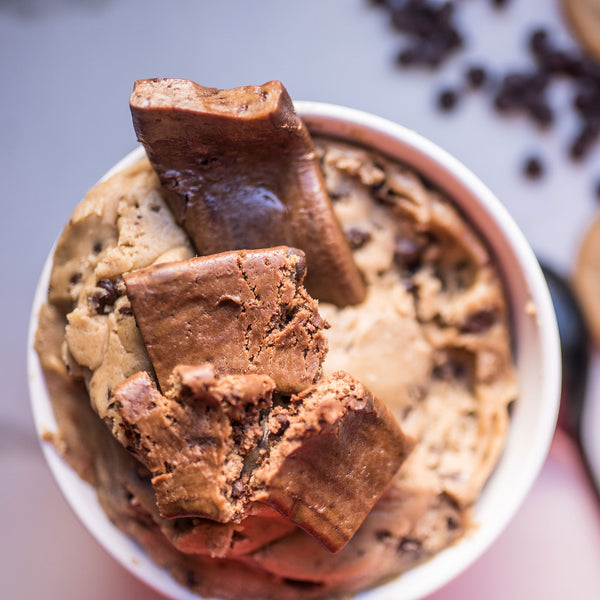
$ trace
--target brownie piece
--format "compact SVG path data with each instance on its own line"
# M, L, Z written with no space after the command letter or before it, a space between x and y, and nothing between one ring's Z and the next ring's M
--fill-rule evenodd
M263 434L261 423L261 412L270 406L274 384L267 376L256 375L216 377L212 365L207 364L197 367L180 367L174 371L168 396L162 396L146 372L138 372L114 388L108 411L108 417L115 437L151 471L159 512L165 518L184 516L202 516L221 522L239 520L245 508L236 498L234 482L241 476L245 460L257 446Z
M203 87L191 81L179 79L149 79L136 82L130 101L135 131L160 179L168 202L177 220L189 233L200 256L238 249L253 249L284 245L300 248L306 253L308 265L307 288L316 298L342 306L359 303L365 297L365 287L347 242L334 214L310 135L298 115L284 86L278 81L227 90Z
M292 397L289 405L276 406L269 415L269 457L253 473L251 484L253 488L253 498L275 508L316 538L330 551L337 552L349 541L386 488L414 446L414 441L403 433L391 411L357 380L347 373L340 371L322 379L299 395Z
M278 392L295 393L312 384L320 374L328 343L322 331L326 324L319 315L317 302L310 297L302 285L306 266L303 253L296 249L281 247L262 250L230 252L157 265L124 275L128 296L161 388L165 389L172 370L179 364L194 365L211 362L217 374L262 373L274 379Z
M150 469L160 515L167 518L199 516L225 523L233 521L261 529L261 519L248 520L256 501L270 506L317 539L332 552L340 550L356 531L387 486L412 448L413 441L404 435L390 411L350 375L340 372L323 379L289 401L279 398L275 408L272 401L273 382L266 376L246 375L217 377L213 366L208 363L197 367L179 366L174 370L166 396L161 395L146 372L137 373L115 388L109 410L109 419L114 435ZM180 546L205 548L205 531L191 529L173 537ZM279 522L270 520L262 523L272 528L265 535L277 537L286 531Z

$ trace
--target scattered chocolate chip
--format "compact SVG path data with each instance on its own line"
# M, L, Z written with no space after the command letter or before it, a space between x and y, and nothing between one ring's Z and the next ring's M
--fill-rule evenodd
M468 84L472 89L478 89L482 87L486 83L487 77L487 73L484 67L480 66L473 66L468 68L465 74L465 77Z
M80 282L82 278L82 274L80 272L76 272L70 277L69 282L73 285L74 285Z
M445 112L449 112L455 108L458 102L458 94L455 90L449 89L445 89L440 92L438 96L437 103L439 109Z
M535 27L527 35L527 46L533 63L522 72L506 72L497 77L491 77L483 65L476 65L466 69L464 76L465 89L485 88L496 111L501 115L520 115L542 129L550 128L563 113L557 115L551 105L549 91L555 81L568 84L573 94L572 110L579 121L579 130L567 146L565 154L575 161L583 161L600 141L600 64L578 47L560 47L552 38L550 31L544 27ZM464 45L463 36L455 24L456 14L462 7L460 3L428 0L370 0L373 4L381 6L388 12L394 28L401 34L405 43L397 55L397 64L402 67L428 67L434 71ZM459 98L458 90L463 90L459 83L455 89L448 89L435 93L438 109L448 113L454 109ZM494 9L504 9L508 4L508 0L489 0Z
M545 28L536 28L530 32L528 44L530 50L534 56L541 56L545 55L548 51L549 46L548 41L549 37L548 32Z
M526 159L523 167L523 171L526 177L530 179L539 179L543 176L544 172L544 167L542 161L537 157L533 156Z
M93 245L92 250L94 254L98 254L102 251L103 245L101 241L95 241Z
M407 37L407 44L399 53L397 59L398 64L405 67L410 66L437 67L447 60L457 50L463 46L463 37L453 22L454 14L454 2L449 2L440 3L427 0L406 0L403 2L399 1L383 3L388 10L393 27Z
M355 227L351 227L346 232L346 237L350 246L353 250L357 250L363 247L371 240L371 236L370 232Z
M454 517L451 516L447 517L447 524L448 530L449 530L453 531L459 528L460 526L459 522L454 518Z
M587 121L582 127L578 134L572 142L570 149L570 155L573 160L578 161L582 160L590 153L600 134L600 121Z

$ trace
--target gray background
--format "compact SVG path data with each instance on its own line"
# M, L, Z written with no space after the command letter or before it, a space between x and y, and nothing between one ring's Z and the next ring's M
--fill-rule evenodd
M50 478L35 440L28 401L25 358L27 324L34 289L46 255L80 197L113 164L136 145L127 100L135 79L161 76L186 77L208 86L229 87L282 79L293 98L342 104L366 110L414 128L458 157L491 187L515 218L539 255L568 273L583 230L596 209L592 183L600 177L600 155L597 149L582 166L564 160L564 148L576 125L569 116L549 133L541 133L521 119L497 120L487 101L473 94L450 116L435 111L435 90L456 81L468 59L497 67L526 64L525 35L533 25L548 25L560 40L570 41L554 0L513 0L505 12L493 12L490 0L462 0L461 23L468 34L466 51L435 75L397 70L393 61L400 44L383 11L362 0L254 0L195 1L191 0L0 0L0 223L2 392L0 396L0 575L4 583L3 598L35 598L43 592L46 598L154 598L100 550L71 514ZM530 563L536 551L526 551L509 590L498 586L507 579L500 572L520 534L532 538L531 515L545 514L539 503L556 472L547 466L545 477L510 530L480 562L435 598L527 597L531 587L547 580L546 598L562 598L567 590L578 598L600 598L595 571L578 561L577 579L564 588L560 569L572 554L563 549L575 544L598 563L600 540L590 537L589 527L571 528L553 551L544 543L545 566ZM518 171L524 155L540 149L550 170L541 182L527 182ZM590 510L584 498L567 498L569 512ZM566 90L556 90L555 106L566 107ZM555 507L544 505L550 518Z

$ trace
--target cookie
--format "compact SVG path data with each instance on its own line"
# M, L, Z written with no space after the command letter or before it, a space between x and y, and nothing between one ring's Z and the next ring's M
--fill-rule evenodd
M563 11L569 23L574 34L584 47L596 60L600 61L600 3L596 0L562 0Z
M574 290L578 300L586 322L592 334L595 343L600 347L600 218L598 214L585 234L576 259L572 282Z

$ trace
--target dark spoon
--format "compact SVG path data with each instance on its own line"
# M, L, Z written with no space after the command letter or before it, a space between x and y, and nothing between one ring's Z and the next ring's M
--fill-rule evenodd
M542 270L546 278L557 318L561 346L562 368L562 379L561 400L558 421L558 426L569 436L576 446L586 473L597 498L600 503L600 486L590 465L582 439L582 426L592 344L580 307L566 279L547 265L542 264Z

